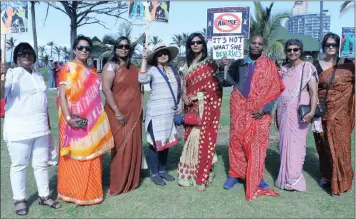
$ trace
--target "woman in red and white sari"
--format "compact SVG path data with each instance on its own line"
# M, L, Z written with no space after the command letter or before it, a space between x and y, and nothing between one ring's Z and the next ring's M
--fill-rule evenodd
M218 67L214 61L207 57L207 45L202 35L198 33L192 33L189 37L186 43L186 57L187 61L183 71L185 75L185 88L183 94L185 113L192 115L197 115L200 125L194 117L190 121L191 126L187 124L187 118L185 121L185 143L178 167L178 184L182 186L187 186L196 185L198 191L204 191L214 177L213 169L213 165L217 160L215 152L220 114L220 110L222 99L222 90L215 76Z

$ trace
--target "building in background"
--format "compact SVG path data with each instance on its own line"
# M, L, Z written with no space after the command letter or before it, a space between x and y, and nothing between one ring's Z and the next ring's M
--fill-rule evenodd
M314 38L318 40L319 39L320 31L320 14L318 13L306 13L304 14L298 14L290 17L287 23L287 27L289 32L293 34L304 35L312 36ZM330 14L325 12L323 14L323 35L330 31Z
M292 10L291 12L292 16L300 14L306 14L308 11L308 2L306 1L295 1L295 3L293 7L292 6Z

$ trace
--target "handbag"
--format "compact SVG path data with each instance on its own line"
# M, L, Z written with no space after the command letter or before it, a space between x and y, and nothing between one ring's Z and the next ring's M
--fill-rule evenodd
M85 128L87 125L88 121L89 120L78 115L72 113L70 114L72 118L80 119L81 120L77 122L78 126L81 128Z
M326 101L329 89L334 79L336 70L337 69L337 65L336 65L332 74L327 85L326 92L326 93L321 103L317 104L315 111L314 118L319 118L324 116L326 111ZM299 115L301 120L303 120L304 116L311 111L311 107L309 103L309 105L301 105L303 104L299 105L298 112ZM301 95L303 80L304 69L305 63L303 66L302 72L300 89L299 93L299 97L298 101L300 104Z
M0 118L4 118L5 116L5 107L7 100L6 98L3 98L0 103Z
M201 120L198 114L193 112L181 113L175 112L173 119L174 124L178 126L185 124L186 125L199 125L201 124ZM161 75L165 80L168 86L174 101L174 108L172 109L177 110L178 108L178 102L176 96L175 96L172 88L167 77L162 71L161 69L156 66L157 69ZM179 96L179 87L178 85L178 98Z

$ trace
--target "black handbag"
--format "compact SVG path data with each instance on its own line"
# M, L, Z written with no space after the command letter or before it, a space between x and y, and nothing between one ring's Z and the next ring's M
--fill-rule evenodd
M88 119L82 117L76 114L71 113L71 117L74 118L79 119L79 121L77 123L80 128L85 128L87 126L88 120Z
M337 65L336 65L332 74L327 85L326 92L326 93L323 100L322 99L321 103L317 104L315 111L314 118L319 118L324 116L326 112L326 101L329 89L334 79L336 70L337 69ZM300 117L300 120L303 120L304 116L311 111L311 107L309 103L309 105L306 105L300 104L298 109L298 113ZM305 63L303 66L301 80L299 95L298 99L298 103L300 103L303 80L304 70Z

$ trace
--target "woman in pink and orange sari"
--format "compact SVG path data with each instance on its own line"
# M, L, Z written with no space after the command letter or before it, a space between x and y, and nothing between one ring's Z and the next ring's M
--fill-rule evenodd
M87 66L87 60L92 47L91 39L79 34L73 45L73 50L76 56L74 60L64 65L59 72L59 94L58 98L59 106L59 143L60 153L58 169L58 198L79 205L91 205L103 202L102 176L102 155L113 147L114 143L108 119L103 107L100 94L100 80L95 68Z

